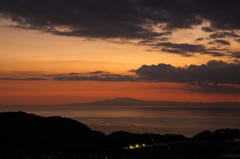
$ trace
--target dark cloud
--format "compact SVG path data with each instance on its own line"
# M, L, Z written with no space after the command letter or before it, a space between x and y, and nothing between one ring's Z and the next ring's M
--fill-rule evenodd
M160 24L160 28L167 30L182 28L192 28L193 26L202 24L203 20L206 20L210 22L210 27L203 27L203 31L211 31L211 28L227 30L236 29L240 29L240 9L239 11L240 1L224 1L222 0L217 2L212 0L173 0L169 1L149 0L100 0L77 0L49 0L45 1L39 0L0 0L0 13L3 17L8 18L17 23L17 28L34 29L52 33L52 34L68 36L75 36L91 38L105 38L146 39L152 37L158 37L164 34L156 32L152 26Z
M97 71L93 72L88 72L91 74L98 74L105 73L109 73L111 72L100 71Z
M45 78L0 78L0 80L28 80L32 81L45 80L49 80Z
M206 54L216 57L226 56L226 54L218 52L215 52L207 50L206 52L202 52L201 54Z
M166 42L165 43L161 43L151 44L149 45L155 48L156 47L160 47L162 51L170 53L178 54L184 56L193 56L195 53L206 54L213 56L225 56L225 54L218 52L213 52L209 50L203 45L199 44L197 45L193 44L181 43L182 44Z
M101 71L93 71L95 72L91 72L79 73L74 73L60 74L53 74L45 75L43 76L52 77L56 77L56 79L63 79L63 80L67 78L70 77L76 76L76 75L91 74L108 74L111 72ZM64 78L65 76L66 78Z
M239 9L240 3L239 1L232 1L228 2L223 0L221 0L216 3L216 1L212 0L199 0L198 7L200 14L201 17L210 21L212 29L213 28L221 29L225 30L234 29L239 29L240 25L240 22L236 20L239 18L240 13Z
M157 65L144 65L137 69L133 69L128 72L134 73L136 74L132 75L113 74L108 72L102 71L87 72L86 75L80 76L75 75L80 73L57 74L53 75L45 75L51 78L53 80L66 81L84 81L88 80L93 81L102 81L119 82L123 81L140 82L171 82L184 83L190 86L188 90L195 92L210 93L240 93L240 89L229 84L240 84L240 65L239 61L235 60L235 63L227 63L222 61L218 61L212 60L206 64L198 65L193 65L182 67L177 67L167 64L162 63ZM41 80L49 80L44 78L0 78L0 80L30 80L34 81ZM239 57L239 52L232 52L231 54Z
M235 30L240 29L240 9L240 2L236 1L232 2L220 1L217 2L204 0L173 0L169 1L147 0L117 0L113 1L107 0L77 0L50 0L46 1L38 0L0 0L0 16L4 18L8 18L17 24L13 26L25 29L32 29L50 33L56 35L84 37L88 39L100 38L112 42L123 44L130 43L140 45L152 46L148 51L159 49L165 52L177 54L184 56L192 56L196 53L205 54L212 56L225 56L236 57L222 52L208 50L206 45L182 44L168 43L169 37L175 29L188 28L193 28L193 26L200 25L204 21L210 22L210 27L202 27L202 31L209 32L218 31L208 36L212 39L229 37L238 38L240 37ZM216 40L214 44L218 43L224 45L228 45L231 43L224 41ZM194 41L203 41L202 36ZM131 41L131 39L138 39L138 44L135 40ZM155 31L159 28L163 31ZM61 77L66 75L57 75Z
M125 75L112 74L108 74L104 76L80 76L64 77L56 77L52 78L55 80L72 81L83 81L87 80L96 81L108 81L112 82L129 81L140 81L140 79L138 78L134 78L133 76Z
M165 64L152 65L150 66L144 65L135 71L135 72L142 80L160 82L173 82L188 83L203 82L228 84L240 84L240 64L236 64L232 63L229 64L225 62L212 60L214 61L209 61L206 65L204 64L197 66L199 65L191 65L186 68L180 68Z
M157 41L166 41L169 39L166 37L158 37L160 38L152 37L147 37L149 38L145 38L145 39L140 41L139 44L144 43L151 43ZM159 36L170 35L173 33L169 31L167 32L165 32L159 33Z
M210 35L209 36L209 37L214 39L217 38L233 37L236 38L236 37L240 37L240 35L236 34L233 30L232 32L216 32Z
M171 53L175 53L180 54L186 56L188 56L194 53L197 53L205 51L205 46L203 45L196 45L184 43L182 44L173 43L167 42L169 43L158 43L153 45L156 46L160 46L162 47L162 51Z
M223 45L230 45L230 42L225 40L215 40L216 43L219 43Z
M66 80L70 77L59 76L61 77L53 77L54 80Z
M215 44L215 41L210 41L207 43L211 45Z
M22 80L47 80L49 79L41 78L25 78Z
M175 49L162 48L161 51L171 53L183 55L183 56L187 57L194 56L190 53L180 51L182 50Z
M143 45L141 44L146 44L153 43L157 41L166 41L169 39L167 37L164 37L160 38L148 38L140 41L138 44Z
M80 73L78 73L69 73L69 75L76 75Z
M214 32L215 30L209 27L202 27L201 29L206 32Z
M80 74L82 73L69 73L67 74L55 74L43 75L49 77L63 76L71 76Z
M235 94L239 94L240 92L240 88L238 88L234 86L221 85L215 84L199 83L198 82L197 87L191 88L189 89L193 92L208 93L222 93Z
M234 40L240 43L240 39L236 39Z
M135 70L133 69L131 70L127 71L129 72L135 72Z
M201 41L205 39L201 37L199 38L198 38L194 41Z
M108 30L107 27L100 30L102 28L99 28L96 30L94 29L90 30L89 28L85 30L76 30L69 32L53 31L49 31L56 35L73 36L85 37L96 38L117 38L136 39L145 39L151 37L157 37L162 36L162 33L153 32L150 30L144 29L143 27L139 26L124 26L125 25L124 23L122 27L118 25L114 28L111 28L111 30Z
M231 52L231 56L235 58L240 58L240 52Z
M206 50L210 52L214 52L218 54L220 54L218 53L223 54L219 56L225 56L223 55L228 56L230 56L228 57L233 58L232 53L231 55L231 50L228 48L223 48L218 46L222 46L219 44L217 47L215 46L209 48ZM207 44L216 44L216 42L215 41L211 41Z
M155 51L151 49L147 49L144 51L150 51L148 52Z
M215 46L209 48L202 44L198 44L178 43L164 42L160 42L153 44L144 44L147 45L152 46L152 49L157 49L164 52L172 53L181 55L186 57L191 56L192 56L197 53L204 55L204 54L206 55L215 56L213 57L227 56L231 58L235 58L235 56L232 56L234 55L228 52L232 51L228 48L222 48L221 45L230 45L230 43L229 41L216 39L217 40L211 41L209 41L208 44L212 45L218 43L218 47L216 48ZM201 38L198 39L201 40Z
M29 0L4 0L0 2L0 13L6 17L11 19L18 24L16 27L28 29L34 29L52 33L56 35L85 37L90 38L109 38L142 39L161 36L165 35L165 33L160 33L153 31L152 24L144 11L144 7L139 5L139 3L135 0L118 0L114 1L106 0L99 1L95 0L90 1L86 0L73 1L61 0L56 1L52 0L47 1L37 0L33 1Z
M115 74L102 74L98 76L107 77L123 77L125 75Z
M112 74L108 72L102 71L98 71L90 72L90 74L97 74L92 76L73 76L69 74L64 74L64 76L56 76L52 78L55 80L61 80L74 81L72 80L81 81L85 80L100 81L135 81L158 82L167 82L190 83L198 83L198 87L202 87L198 91L207 91L207 88L214 88L221 90L227 89L235 91L235 90L232 86L218 85L208 85L205 83L222 84L240 84L240 63L227 63L222 61L218 61L212 60L206 64L198 65L193 65L187 66L183 68L179 67L175 67L169 64L162 64L147 66L149 65L144 65L139 68L135 70L133 69L128 72L133 72L137 75L130 75ZM239 52L233 52L231 56L240 56ZM39 78L34 78L37 80L42 80ZM30 80L30 78L27 79Z

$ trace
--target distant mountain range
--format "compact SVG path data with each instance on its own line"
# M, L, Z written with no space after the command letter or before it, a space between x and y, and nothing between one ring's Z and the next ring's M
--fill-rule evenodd
M150 101L135 99L130 98L126 97L122 97L124 98L107 99L102 101L98 101L87 103L73 103L67 104L65 105L74 106L114 106L240 106L240 103L238 102L198 102L183 102L165 101Z

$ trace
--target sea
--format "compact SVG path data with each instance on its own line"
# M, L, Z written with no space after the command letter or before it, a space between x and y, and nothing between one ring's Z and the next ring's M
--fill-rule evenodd
M240 108L236 107L207 107L183 107L175 106L177 107L161 106L0 106L0 112L6 112L13 111L11 112L21 111L46 117L53 116L60 116L76 120L86 125L93 130L101 131L107 135L117 131L123 131L135 133L151 133L164 135L165 134L180 134L186 137L191 137L203 131L208 130L213 132L218 129L230 128L231 129L240 129Z

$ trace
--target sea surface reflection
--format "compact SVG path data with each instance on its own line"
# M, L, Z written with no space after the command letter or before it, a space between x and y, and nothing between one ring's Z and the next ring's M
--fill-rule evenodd
M143 127L148 133L165 134L182 134L187 137L191 137L202 131L206 130L215 131L216 129L227 128L240 129L240 109L237 107L200 107L178 107L150 106L31 106L2 106L0 109L1 112L8 111L21 111L47 117L48 116L61 116L77 120L94 130L102 131L106 134L116 131L126 131L136 133L145 133Z
M151 133L162 134L162 135L167 134L182 134L187 137L191 137L205 130L215 131L215 130L223 128L229 128L236 129L236 128L240 129L240 117L233 117L227 116L223 117L215 116L211 117L205 116L189 116L185 117L181 116L182 117L176 116L165 116L161 117L78 117L72 118L79 121L87 125L92 129L104 132L105 134L109 134L115 131L124 131L136 133L146 133L142 128L144 128L147 132Z

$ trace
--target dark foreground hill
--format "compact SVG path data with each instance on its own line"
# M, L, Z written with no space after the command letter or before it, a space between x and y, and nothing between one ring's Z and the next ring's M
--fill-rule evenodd
M156 154L165 158L169 158L182 156L195 155L201 156L200 158L206 158L206 155L202 155L203 153L209 155L211 159L223 153L240 153L239 145L240 147L240 130L236 129L219 129L214 132L204 131L191 138L187 138L182 135L167 134L163 135L157 134L136 134L122 131L114 132L107 136L101 132L92 130L85 125L77 121L66 118L58 117L43 117L32 114L28 114L23 112L5 112L0 114L0 159L16 158L23 159L28 158L25 156L33 156L37 154L44 158L44 154L48 155L52 154L61 158L71 153L72 157L64 157L67 158L76 158L75 154L77 154L79 158L89 158L90 154L107 154L111 156L118 156L131 155L136 154L135 158L145 155L150 155L150 158ZM147 147L143 149L130 150L122 149L136 144L143 145L148 145L151 147ZM155 145L156 142L157 146L151 146L149 145Z
M105 147L104 143L106 136L103 132L93 131L85 125L77 121L65 118L59 117L43 117L37 116L33 114L29 114L22 112L5 112L0 114L0 125L1 129L0 134L0 145L2 149L7 148L14 149L24 153L25 154L46 154L59 152L60 153L73 153L76 151L80 153L94 152L98 152L104 151Z

